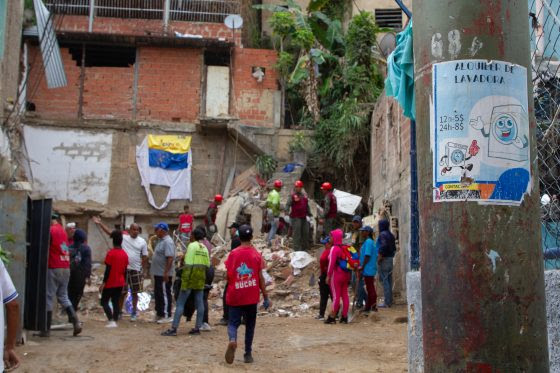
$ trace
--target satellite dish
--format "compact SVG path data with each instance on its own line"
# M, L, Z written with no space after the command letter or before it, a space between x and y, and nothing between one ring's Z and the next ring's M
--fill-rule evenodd
M240 15L236 14L230 14L225 18L224 23L227 27L234 30L237 29L241 28L243 24L243 19Z
M381 52L386 59L392 51L396 48L396 35L393 33L386 33L381 40L379 44L379 47Z

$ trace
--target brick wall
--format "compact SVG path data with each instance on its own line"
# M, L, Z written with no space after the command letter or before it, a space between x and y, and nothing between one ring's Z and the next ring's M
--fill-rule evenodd
M198 118L200 103L202 49L179 49L147 47L140 50L139 61L138 100L137 105L138 111L137 119L142 120L150 119L181 122L194 121Z
M274 125L274 94L278 89L277 76L274 66L276 64L277 56L276 52L272 50L253 49L243 48L236 48L234 51L233 66L233 86L235 106L235 113L242 122L249 124L270 127ZM259 83L252 75L252 67L265 67L265 75L263 81Z
M381 207L386 199L392 206L392 216L398 218L399 226L399 251L395 258L393 278L395 294L405 294L405 276L409 266L410 214L410 121L404 116L398 103L393 99L382 95L378 100L372 116L371 127L370 197L375 212Z
M120 34L129 35L146 35L151 34L157 36L163 36L164 30L164 25L162 20L152 19L132 19L104 17L95 17L93 25L93 32L100 33ZM233 39L233 32L222 23L189 22L169 21L168 34L173 36L175 31L185 34L200 35L204 38L213 39L222 39L230 41ZM75 31L88 32L88 17L84 16L70 15L65 15L61 18L55 18L55 24L58 31ZM241 46L241 31L237 30L235 34L235 44Z
M201 66L202 58L200 49L181 49L146 47L140 49L138 63L137 114L136 119L187 122L192 122L197 119L200 105ZM83 100L83 114L85 119L115 119L132 120L134 108L133 94L134 90L134 66L128 67L86 67L85 74ZM36 46L30 48L30 61L34 67L31 71L28 100L35 103L37 115L47 119L73 119L78 117L79 108L80 70L67 48L61 48L62 57L68 80L68 86L55 89L47 89L39 50Z
M201 104L203 50L190 48L139 47L136 62L138 71L136 93L135 97L135 67L86 67L83 94L83 119L107 119L178 122L196 122L199 116ZM279 116L274 114L279 110L278 98L277 75L273 67L276 62L276 51L267 50L236 48L233 53L232 79L233 81L232 114L238 116L243 124L274 128ZM30 62L33 67L30 79L29 101L35 103L37 115L47 119L78 119L80 87L80 68L72 58L68 48L61 48L62 57L68 80L68 87L48 90L41 64L41 57L37 46L30 46ZM265 68L265 78L259 83L252 75L252 68L256 66ZM39 79L38 89L34 89Z
M114 119L132 119L133 102L132 101L133 91L134 67L86 67L84 86L83 115L85 119L93 118L97 119L101 118Z
M72 57L67 48L61 48L61 54L63 63L65 68L68 85L64 87L53 89L48 89L44 73L41 54L38 46L30 46L29 51L29 62L31 67L27 93L27 100L36 104L36 112L41 116L48 119L53 118L74 119L78 117L79 104L80 69L72 59Z

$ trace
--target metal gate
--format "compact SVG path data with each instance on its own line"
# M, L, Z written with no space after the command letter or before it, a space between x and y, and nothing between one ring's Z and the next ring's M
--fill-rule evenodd
M34 200L28 199L27 250L26 282L25 291L24 324L24 328L28 330L44 330L46 326L46 306L47 274L48 254L50 239L50 228L52 205L52 199L38 200Z

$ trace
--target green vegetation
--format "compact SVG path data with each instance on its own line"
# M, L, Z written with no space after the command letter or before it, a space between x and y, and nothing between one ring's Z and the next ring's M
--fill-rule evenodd
M339 187L356 193L365 192L367 188L369 169L369 152L370 118L375 101L383 89L383 83L373 52L376 46L376 34L385 31L377 26L371 13L362 11L350 20L346 32L342 26L346 6L344 1L328 0L312 0L305 13L293 0L286 0L282 6L270 5L256 6L274 12L269 21L273 30L272 41L278 53L277 69L281 77L280 81L289 109L288 120L300 127L314 129L313 145L308 166L312 173L337 183Z
M0 260L2 260L5 264L9 264L12 254L4 249L3 246L4 243L15 243L15 237L11 234L0 234Z
M269 155L261 155L256 158L255 166L258 173L265 181L271 178L277 167L278 163L276 159Z

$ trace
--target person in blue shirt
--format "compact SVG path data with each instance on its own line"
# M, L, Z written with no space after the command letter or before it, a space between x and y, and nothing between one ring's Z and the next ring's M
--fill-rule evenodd
M372 227L368 226L365 226L359 229L361 235L364 241L360 250L360 265L359 269L362 277L363 277L366 288L367 296L366 304L363 312L377 311L377 296L375 288L375 276L377 273L377 265L378 249L376 244L373 239L373 235L374 231Z

